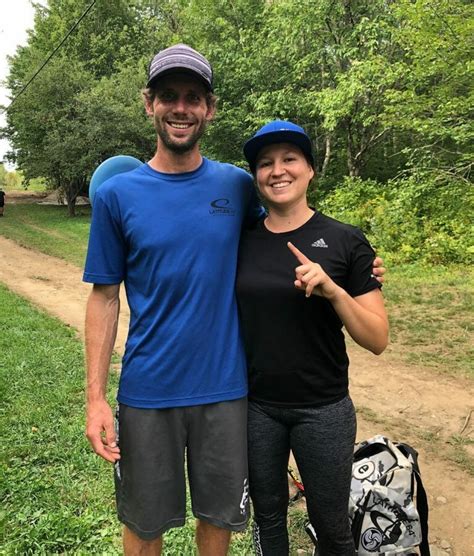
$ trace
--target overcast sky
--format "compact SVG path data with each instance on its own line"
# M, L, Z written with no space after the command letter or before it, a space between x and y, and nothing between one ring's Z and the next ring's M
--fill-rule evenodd
M33 28L33 21L34 11L29 0L0 0L0 104L4 105L8 105L10 101L7 96L7 90L3 87L3 83L8 73L8 69L7 56L14 54L18 45L25 45L27 41L27 29ZM0 163L9 147L6 141L0 140ZM5 116L2 112L0 115L0 127L5 125ZM43 0L41 3L46 4Z

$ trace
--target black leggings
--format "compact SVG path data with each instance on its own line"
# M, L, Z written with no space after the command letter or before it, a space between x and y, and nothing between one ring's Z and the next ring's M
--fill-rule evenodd
M289 556L289 545L287 527L287 514L289 498L287 470L290 449L292 450L305 488L308 513L311 523L316 531L321 556L337 555L354 556L355 549L349 525L348 510L353 454L356 430L355 410L351 398L347 397L340 401L323 407L297 409L276 407L249 402L248 436L250 493L254 510L254 544L256 554L264 556Z

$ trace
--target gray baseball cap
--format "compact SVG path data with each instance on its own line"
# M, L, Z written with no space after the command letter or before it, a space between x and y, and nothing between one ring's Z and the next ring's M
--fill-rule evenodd
M189 73L199 78L208 91L213 91L213 87L212 82L213 78L213 74L211 66L207 59L198 52L186 44L177 44L158 52L154 57L149 66L147 87L152 86L158 77L162 77L167 74L180 72Z

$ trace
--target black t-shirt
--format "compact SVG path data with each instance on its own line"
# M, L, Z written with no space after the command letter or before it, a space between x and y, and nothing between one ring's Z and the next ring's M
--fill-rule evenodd
M247 357L249 380L249 399L268 404L291 407L317 406L332 403L346 397L348 390L348 361L341 321L330 302L319 296L305 297L305 293L294 288L295 268L301 265L286 245L289 240L311 260L320 264L326 273L353 297L361 295L379 287L379 283L371 274L375 253L360 230L317 212L303 226L290 232L272 233L261 220L254 229L244 231L241 239L237 280L237 294Z

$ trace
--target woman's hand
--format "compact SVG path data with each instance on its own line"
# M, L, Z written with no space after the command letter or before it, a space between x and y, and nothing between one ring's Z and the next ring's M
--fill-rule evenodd
M321 295L329 300L351 337L361 346L371 351L375 354L383 353L388 341L388 321L381 292L377 289L353 298L342 288L337 285L324 271L320 265L311 261L292 244L288 242L288 247L301 264L295 269L296 279L294 283L296 287L305 291L308 298L311 294Z
M328 276L320 265L310 260L289 241L287 246L301 264L295 268L296 278L294 282L295 287L305 292L306 297L313 295L318 295L329 299L333 299L341 288Z

